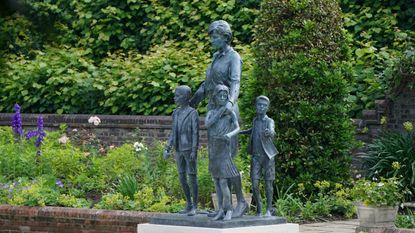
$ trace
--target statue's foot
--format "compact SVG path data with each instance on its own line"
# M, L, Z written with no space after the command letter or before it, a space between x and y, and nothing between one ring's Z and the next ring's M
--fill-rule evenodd
M270 209L272 210L270 211L272 216L277 216L277 208L274 207Z
M189 216L195 216L197 213L197 209L196 208L192 208L187 214Z
M226 213L225 217L223 219L224 221L228 221L232 219L232 211L230 210L229 209Z
M232 216L234 218L242 217L248 210L249 208L249 206L247 202L241 202L243 203L238 203L237 207L234 210Z
M219 210L217 214L212 220L216 221L224 218L224 211L223 210Z
M194 207L190 206L185 206L187 207L177 213L181 214L185 214L189 213L192 209Z
M214 212L209 212L207 215L207 217L215 217L218 213L218 211L212 211Z
M257 212L256 215L258 217L260 217L262 215L261 212Z
M269 210L267 210L264 216L267 217L271 217L272 215L271 216L271 211Z

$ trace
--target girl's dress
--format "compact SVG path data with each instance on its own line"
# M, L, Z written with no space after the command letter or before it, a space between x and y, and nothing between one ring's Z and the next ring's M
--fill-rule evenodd
M230 112L226 111L219 119L208 128L208 144L209 166L209 171L214 178L229 178L239 176L239 172L236 167L232 159L231 154L231 142L223 137L226 134L234 130L236 127L232 120L232 116ZM213 114L220 110L219 109L210 110Z

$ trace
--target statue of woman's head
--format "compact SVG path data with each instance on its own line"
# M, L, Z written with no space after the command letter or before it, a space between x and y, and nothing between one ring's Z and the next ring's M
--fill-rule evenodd
M208 29L208 34L211 38L213 46L216 47L218 46L215 43L215 38L220 39L224 44L229 45L232 39L232 34L230 26L226 21L222 20L219 20L212 23L211 23Z

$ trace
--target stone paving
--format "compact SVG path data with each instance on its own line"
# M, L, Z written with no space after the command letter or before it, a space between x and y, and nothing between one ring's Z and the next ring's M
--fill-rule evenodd
M300 233L354 233L356 228L359 224L357 219L352 219L354 220L343 221L321 222L320 223L304 224L300 225Z

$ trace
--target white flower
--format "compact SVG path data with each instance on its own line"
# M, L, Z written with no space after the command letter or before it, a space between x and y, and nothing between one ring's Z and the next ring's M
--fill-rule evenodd
M75 128L71 131L75 132L79 131Z
M109 149L114 149L115 147L115 145L111 145L110 144Z
M58 142L61 144L66 144L69 140L69 138L65 135L64 135L58 139Z
M357 174L356 177L357 179L361 178L361 174Z
M143 143L139 142L136 142L133 144L135 151L139 152L144 149L145 150L147 150L147 148Z
M385 185L383 184L385 183L381 182L376 185L379 187L381 187Z
M402 209L404 208L404 204L402 202L400 205L401 210Z
M88 119L88 123L94 124L96 126L100 124L101 122L100 118L96 116L92 116Z

